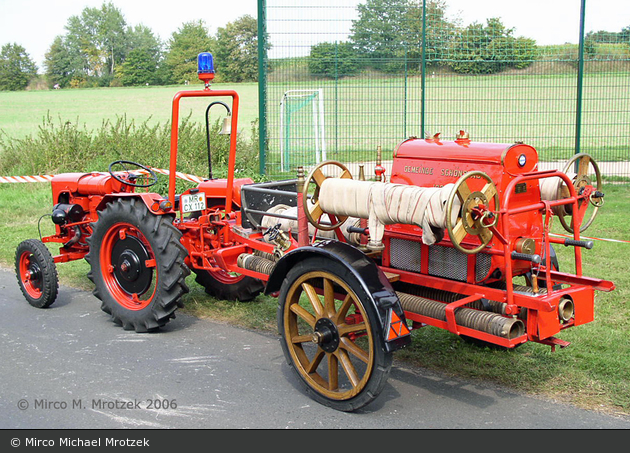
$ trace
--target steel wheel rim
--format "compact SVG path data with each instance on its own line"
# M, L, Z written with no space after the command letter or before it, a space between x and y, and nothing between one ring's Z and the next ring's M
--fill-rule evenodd
M102 275L107 288L118 304L127 309L135 311L143 309L150 305L155 295L157 288L157 272L154 272L155 265L155 256L151 247L142 233L131 224L123 223L117 223L110 228L105 234L103 238L100 255L100 266ZM147 289L136 293L127 290L125 282L121 280L118 267L119 256L114 256L114 252L117 242L125 239L127 235L131 235L140 241L144 246L149 259L143 263L139 263L141 273L151 273L150 278L151 282ZM146 278L147 274L142 276Z
M312 271L301 276L289 287L284 308L284 337L293 362L299 374L313 390L332 400L347 400L357 395L365 389L372 374L375 358L375 343L366 311L356 293L341 279L325 271ZM345 296L343 299L334 296L333 286ZM314 283L321 283L322 291L316 292ZM350 319L359 321L355 324L348 323ZM300 299L303 294L303 305L300 305ZM322 343L314 344L318 338ZM326 329L335 331L326 333ZM307 301L304 309L304 299Z
M243 274L233 275L226 271L222 270L215 271L210 271L210 275L218 281L225 284L234 284L240 281L246 277Z
M42 280L43 278L39 264L32 253L25 251L20 257L19 263L20 277L22 284L28 295L35 299L39 299L42 295Z

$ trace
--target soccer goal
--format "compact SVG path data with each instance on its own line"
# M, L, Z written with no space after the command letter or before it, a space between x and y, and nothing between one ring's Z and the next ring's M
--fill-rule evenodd
M324 100L323 89L313 89L309 90L289 90L283 94L280 105L280 130L281 172L294 170L296 165L310 165L319 163L326 160L326 154Z

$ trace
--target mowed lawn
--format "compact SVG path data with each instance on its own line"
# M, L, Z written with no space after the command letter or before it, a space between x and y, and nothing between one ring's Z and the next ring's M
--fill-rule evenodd
M127 120L133 120L138 124L146 121L150 124L162 124L170 122L173 98L179 90L202 90L202 85L189 85L187 86L175 86L116 88L77 89L11 92L0 92L0 131L12 138L20 138L26 135L37 133L39 127L48 115L55 123L68 121L85 127L89 130L99 129L104 121L115 122L116 118L126 116ZM239 95L239 126L245 133L249 133L250 123L258 118L258 83L229 84L212 84L212 90L234 89ZM183 117L191 113L195 121L203 122L209 100L205 99L183 99L180 105L180 116ZM211 110L211 120L215 120L226 113L224 109L218 107Z
M574 74L551 75L513 74L489 76L429 75L426 80L425 130L421 130L421 80L419 76L401 77L355 77L301 81L270 82L267 88L267 118L269 145L268 164L279 160L280 143L288 134L280 129L280 106L284 92L297 89L322 89L324 97L326 147L330 158L346 162L361 160L367 156L373 159L377 145L388 155L400 141L410 137L440 132L443 139L451 141L460 130L466 130L473 140L506 143L523 141L537 148L541 160L567 160L575 150L577 78ZM127 120L163 124L170 121L173 95L180 90L201 89L201 84L185 86L79 89L20 92L0 92L0 133L13 138L35 133L47 115L54 122L69 121L91 130L100 128L103 122L125 116ZM627 88L630 75L626 73L589 74L584 81L582 111L582 151L589 152L599 161L626 161L630 153L625 135L617 132L630 122L630 93ZM258 118L258 83L225 84L215 83L213 89L234 89L240 96L239 128L249 135L251 122ZM291 143L299 148L314 148L312 124L313 117L309 105L291 118L295 129L302 120L305 130L290 131L304 143ZM203 121L208 99L187 99L182 102L182 117L193 111L193 121ZM211 113L213 121L224 112L217 107Z
M576 151L577 92L577 74L531 74L514 72L509 74L468 76L429 73L426 79L424 125L422 129L422 79L417 75L406 77L349 77L336 80L327 79L271 82L267 88L268 98L269 154L266 161L272 168L280 162L281 145L299 155L296 160L313 160L314 139L312 105L295 100L293 104L285 103L285 119L280 121L282 95L289 90L323 90L327 157L344 162L355 162L375 159L377 146L381 146L385 156L389 156L397 144L411 136L422 137L440 132L442 140L453 140L461 129L468 132L472 140L499 143L525 142L537 148L541 161L567 161ZM630 161L630 150L624 135L613 132L630 123L630 73L590 73L584 79L581 109L581 151L590 153L598 161Z

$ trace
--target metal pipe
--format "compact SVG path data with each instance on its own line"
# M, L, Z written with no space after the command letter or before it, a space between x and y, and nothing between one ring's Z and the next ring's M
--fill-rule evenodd
M574 315L575 310L574 309L574 303L569 297L565 296L561 298L558 304L558 311L559 317L562 322L568 322Z

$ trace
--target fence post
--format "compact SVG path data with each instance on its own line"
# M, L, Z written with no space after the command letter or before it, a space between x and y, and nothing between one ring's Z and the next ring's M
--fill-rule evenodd
M338 136L339 138L338 129L338 103L339 95L338 97L339 75L339 66L338 68L339 56L338 41L335 41L335 111L334 116L335 120L335 158L338 158L338 151L339 153L338 144Z
M426 133L425 125L425 121L426 81L426 0L423 0L422 25L422 57L421 55L422 63L421 86L421 137L424 138Z
M584 41L585 19L585 8L586 0L581 0L580 23L580 28L578 66L578 70L576 112L575 150L575 154L580 153L581 143L581 133L582 111L583 89L584 67Z
M258 16L257 20L258 30L258 75L259 121L259 173L262 175L266 173L267 130L266 113L266 99L267 95L266 90L266 64L267 60L266 43L266 0L258 0Z
M404 65L404 93L403 116L403 135L402 140L408 138L407 133L407 115L408 93L408 47L405 42Z

